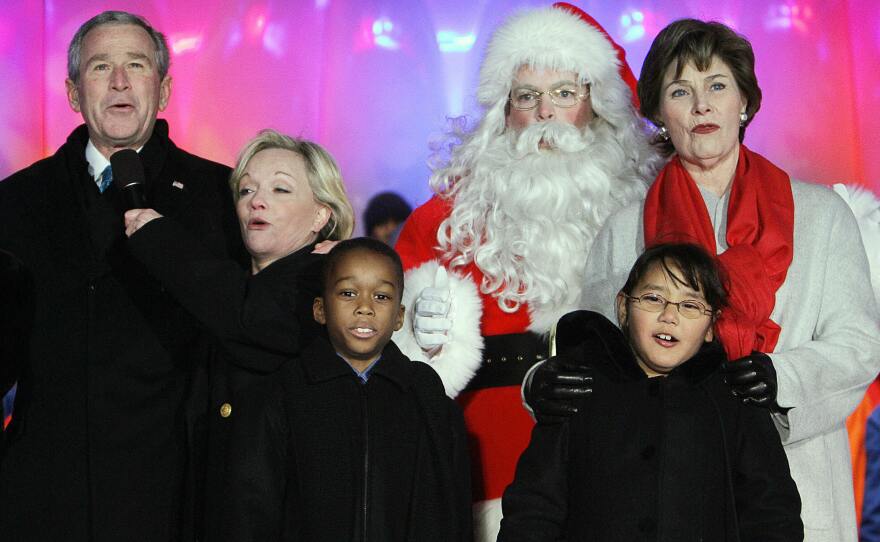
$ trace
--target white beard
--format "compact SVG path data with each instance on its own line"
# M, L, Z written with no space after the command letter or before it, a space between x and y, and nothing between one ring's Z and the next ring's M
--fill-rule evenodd
M492 139L470 164L469 172L452 187L453 211L441 225L437 238L453 269L474 262L485 276L479 290L496 298L500 309L514 313L525 302L533 312L551 312L553 321L564 313L577 307L585 278L583 274L587 255L601 224L611 212L644 193L644 186L608 127L601 124L583 132L570 125L552 122L535 124L515 135L511 131ZM542 140L551 149L539 149Z

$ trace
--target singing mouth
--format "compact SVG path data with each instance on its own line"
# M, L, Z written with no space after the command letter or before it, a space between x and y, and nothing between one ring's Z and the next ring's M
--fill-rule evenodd
M658 333L653 335L656 341L663 346L670 347L677 343L679 341L675 337L669 334L662 333Z
M362 339L370 338L374 336L378 333L374 328L368 327L359 326L350 329L351 333L355 336Z

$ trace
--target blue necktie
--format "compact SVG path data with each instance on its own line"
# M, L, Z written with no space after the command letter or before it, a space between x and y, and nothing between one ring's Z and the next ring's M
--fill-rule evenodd
M112 170L110 165L108 165L101 174L100 180L98 186L99 192L104 193L111 183L113 178L112 174Z

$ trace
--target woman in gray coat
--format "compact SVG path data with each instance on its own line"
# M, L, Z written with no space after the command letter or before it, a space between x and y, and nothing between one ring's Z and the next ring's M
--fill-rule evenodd
M671 157L643 201L612 215L598 235L588 259L584 305L610 316L614 299L633 261L645 246L672 241L697 242L716 254L730 276L731 308L718 326L730 360L727 378L734 394L746 401L769 408L783 443L801 498L806 542L857 540L850 461L845 422L880 369L880 319L871 286L866 255L853 213L830 188L790 180L785 172L741 144L746 128L760 107L761 95L754 71L754 58L750 43L723 24L680 19L659 33L644 62L638 88L642 114L659 128L657 144Z

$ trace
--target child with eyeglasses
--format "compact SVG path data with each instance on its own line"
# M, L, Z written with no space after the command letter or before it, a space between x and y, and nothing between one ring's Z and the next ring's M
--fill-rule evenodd
M580 400L578 413L561 423L537 423L529 445L519 460L514 480L504 493L500 542L555 540L625 541L640 540L675 541L803 541L799 498L778 433L766 409L744 404L732 395L720 368L727 358L712 329L719 313L726 305L727 295L714 258L694 244L666 244L648 249L635 263L617 299L618 327L596 312L578 311L563 316L556 330L557 356L579 359L593 368L594 392Z

